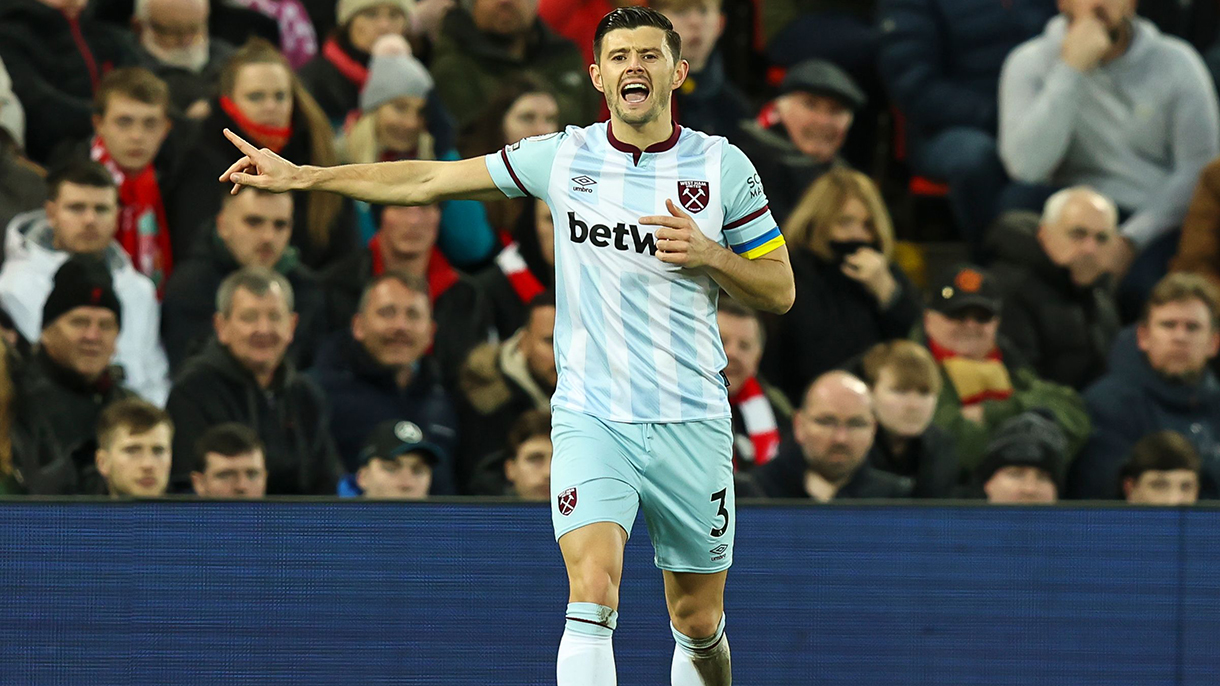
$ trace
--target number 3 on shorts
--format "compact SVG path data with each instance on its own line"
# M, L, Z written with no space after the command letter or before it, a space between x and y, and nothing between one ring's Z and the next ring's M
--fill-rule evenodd
M722 537L726 532L729 525L729 514L725 506L727 494L727 489L723 489L711 495L710 502L719 502L717 516L723 518L723 526L712 528L710 533L712 537Z

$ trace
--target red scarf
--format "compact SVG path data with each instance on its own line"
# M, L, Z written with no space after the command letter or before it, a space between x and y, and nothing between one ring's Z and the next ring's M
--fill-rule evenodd
M254 122L244 115L233 101L227 96L221 96L219 101L223 110L242 130L253 138L258 145L266 147L274 152L279 153L291 138L293 133L293 127L291 123L285 127L277 127L264 125Z
M780 443L780 435L776 418L772 407L761 385L754 376L745 381L735 395L729 397L733 411L741 418L753 447L753 455L750 461L755 467L760 466L774 458L778 451ZM743 457L734 450L734 463L736 468Z
M544 292L545 288L539 280L533 275L519 251L519 246L516 242L512 242L501 250L495 259L497 265L505 275L514 291L522 302L528 305L535 297Z
M435 304L438 298L459 280L459 275L443 256L435 245L429 258L426 276L429 286L431 304ZM379 276L386 271L385 263L380 244L380 234L378 233L368 242L368 247L371 252L373 277Z
M95 136L91 143L90 156L109 170L119 188L120 214L115 239L131 258L137 271L149 277L157 287L159 296L166 280L172 269L171 243L161 194L155 171L151 163L133 176L122 170L108 152L99 136Z
M322 56L328 61L346 78L359 88L363 88L369 74L368 68L353 58L344 51L335 38L331 37L323 44Z

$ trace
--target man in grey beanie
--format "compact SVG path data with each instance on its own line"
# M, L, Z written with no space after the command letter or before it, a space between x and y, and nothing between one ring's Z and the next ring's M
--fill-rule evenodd
M976 475L989 502L995 504L1050 504L1056 502L1064 481L1067 458L1067 438L1048 412L1034 409L1011 418L1001 425L988 446L986 455Z

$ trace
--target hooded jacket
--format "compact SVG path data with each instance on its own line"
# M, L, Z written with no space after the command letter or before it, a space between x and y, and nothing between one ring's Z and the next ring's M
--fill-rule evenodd
M1052 263L1030 226L1001 222L994 226L988 238L988 243L997 260L990 269L1004 291L1000 333L1011 342L1024 359L1046 380L1081 390L1105 372L1107 355L1120 327L1117 307L1108 287L1108 278L1103 277L1090 286L1078 286L1073 282L1069 270Z
M437 43L431 68L441 99L457 119L460 130L479 116L485 104L499 87L503 77L526 70L540 77L554 90L559 108L559 124L584 126L593 122L598 112L599 98L589 79L581 53L575 44L551 31L540 19L535 19L529 31L525 58L516 58L508 50L508 39L482 32L478 29L470 12L458 6L449 12L443 21L442 35Z
M190 360L174 385L167 407L175 426L173 447L175 456L171 470L171 490L187 493L191 488L190 474L195 468L195 443L208 428L224 422L239 422L253 428L263 443L268 474L267 495L335 495L341 467L331 434L328 414L322 394L313 381L295 371L290 362L280 363L269 388L261 388L253 376L219 343L212 341L201 354Z
M457 467L460 483L466 484L476 470L489 456L505 447L508 433L515 421L525 412L534 409L549 411L551 393L540 386L531 373L525 356L518 347L524 331L519 332L500 344L490 343L479 346L471 352L460 374L457 404L460 428Z
M1165 378L1155 371L1137 345L1136 332L1133 326L1120 334L1110 355L1110 372L1085 391L1084 400L1093 423L1093 430L1085 447L1069 472L1068 494L1076 498L1115 499L1120 497L1119 475L1133 445L1144 436L1162 430L1173 430L1183 435L1194 445L1202 461L1201 498L1220 497L1220 381L1210 368L1205 368L1202 377L1194 384L1179 383Z
M178 264L167 282L163 302L164 313L161 330L166 351L172 369L179 370L190 356L200 351L214 334L213 317L216 311L216 295L224 278L241 268L214 228L209 234L202 237L190 259ZM289 351L290 358L298 368L307 368L311 363L316 351L327 331L327 317L325 296L317 275L300 263L295 247L288 246L281 258L274 266L274 270L288 280L293 290L295 311L299 319Z
M342 331L327 339L310 374L323 391L331 408L331 431L347 472L354 473L362 466L360 454L368 436L379 423L392 420L408 420L419 426L427 440L444 452L442 461L434 467L430 493L434 495L454 494L453 461L457 446L458 424L456 413L441 381L439 369L431 358L425 357L417 362L414 376L405 388L398 388L395 369L380 365L348 331Z
M138 58L134 42L123 28L92 19L87 9L80 17L70 20L61 12L35 0L7 0L0 9L0 61L4 62L13 80L13 89L25 108L27 119L26 148L33 160L46 162L52 150L64 140L88 138L92 133L93 97L99 80L112 69L137 64Z
M114 289L122 308L122 325L116 343L114 362L123 369L126 386L150 402L164 407L169 390L168 363L160 341L160 306L152 280L136 271L127 253L113 240L103 254L112 276ZM42 209L16 216L6 229L5 244L6 259L0 271L0 303L28 342L38 341L41 335L43 306L52 289L54 275L70 255L53 247L53 231Z

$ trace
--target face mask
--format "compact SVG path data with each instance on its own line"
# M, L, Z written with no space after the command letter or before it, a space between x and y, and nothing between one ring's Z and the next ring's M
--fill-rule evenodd
M869 248L877 251L876 243L869 241L830 241L829 246L834 256L836 264L840 264L844 262L847 257L853 255L858 251L864 248Z

